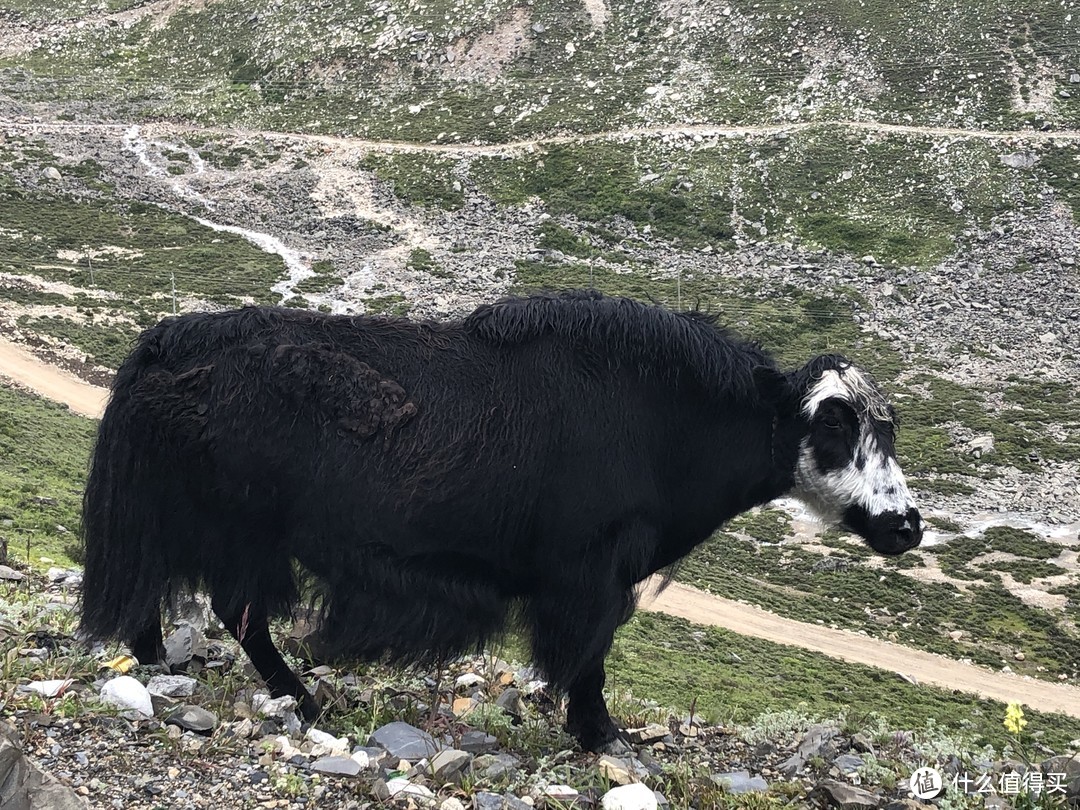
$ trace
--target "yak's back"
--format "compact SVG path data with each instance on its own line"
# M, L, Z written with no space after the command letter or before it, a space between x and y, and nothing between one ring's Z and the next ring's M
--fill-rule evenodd
M553 337L574 353L586 353L614 364L632 364L642 371L663 377L687 373L713 397L722 400L741 398L757 399L753 371L762 366L773 367L773 361L757 344L741 341L717 326L715 317L696 311L678 312L626 298L605 296L595 291L577 291L508 298L480 307L464 319L465 330L497 345L518 345Z

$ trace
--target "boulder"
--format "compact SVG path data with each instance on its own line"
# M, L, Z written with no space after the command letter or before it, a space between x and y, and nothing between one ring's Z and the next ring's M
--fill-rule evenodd
M7 810L75 810L85 810L89 805L72 790L41 770L24 755L20 739L14 728L0 720L0 805Z

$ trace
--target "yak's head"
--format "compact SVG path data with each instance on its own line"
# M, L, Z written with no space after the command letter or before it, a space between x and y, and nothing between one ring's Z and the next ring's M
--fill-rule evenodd
M831 355L816 358L783 379L783 398L787 403L787 441L798 446L794 464L794 488L791 494L806 504L823 519L840 524L863 537L875 551L887 555L898 555L919 545L923 531L922 521L895 456L896 413L869 375L842 357Z

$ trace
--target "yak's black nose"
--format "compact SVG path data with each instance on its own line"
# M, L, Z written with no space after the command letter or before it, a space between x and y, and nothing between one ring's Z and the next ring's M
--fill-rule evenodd
M897 538L901 546L906 550L917 547L921 542L923 535L923 525L920 513L917 509L911 507L906 514L904 524L899 527L896 531Z

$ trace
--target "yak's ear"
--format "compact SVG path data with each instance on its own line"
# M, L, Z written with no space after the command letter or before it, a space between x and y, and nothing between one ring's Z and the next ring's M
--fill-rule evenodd
M774 368L767 366L759 366L754 369L754 380L756 388L762 400L775 408L778 414L785 415L793 413L798 409L798 398L795 390L786 374Z

